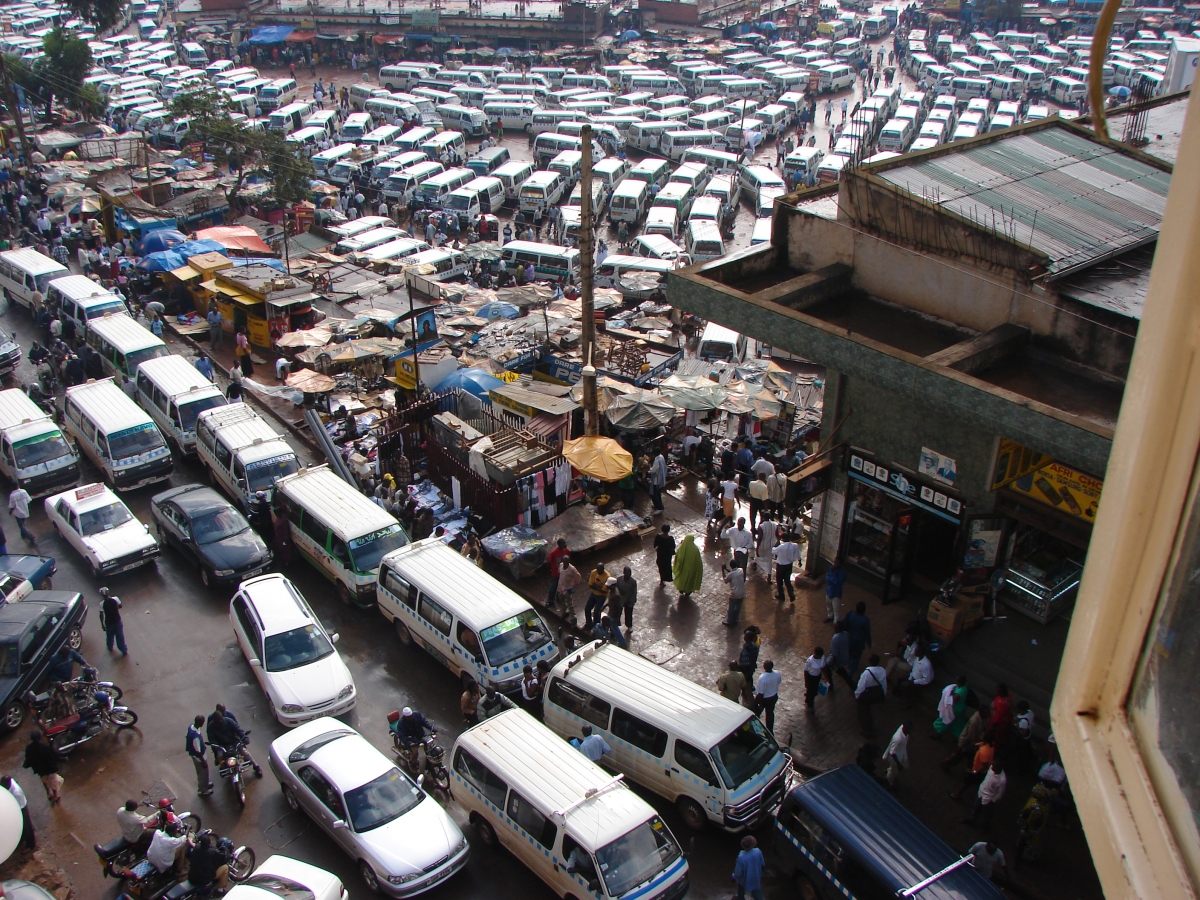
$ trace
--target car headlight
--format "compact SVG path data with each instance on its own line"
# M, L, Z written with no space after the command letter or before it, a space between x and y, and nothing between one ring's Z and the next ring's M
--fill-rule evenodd
M285 704L280 707L280 712L286 715L295 715L304 712L304 707L296 704Z
M353 695L354 691L354 686L351 684L343 688L339 693L337 699L342 700L346 699Z
M231 569L222 569L218 570L214 570L214 575L218 577L229 577L234 575L235 570Z
M101 569L111 568L117 565L117 561L113 560L101 562Z
M396 885L401 885L417 879L424 873L420 872L414 872L403 875L390 875L387 879L389 883Z

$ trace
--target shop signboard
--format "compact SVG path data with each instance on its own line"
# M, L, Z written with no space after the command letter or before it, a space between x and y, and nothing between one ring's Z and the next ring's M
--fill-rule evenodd
M532 418L538 414L538 411L527 405L494 391L489 391L489 396L492 403L505 408L522 416L527 419Z
M1054 508L1060 512L1092 524L1096 517L1103 481L1071 467L1055 462L1049 463L1007 485L1009 489Z
M994 491L1030 474L1040 468L1052 462L1052 458L1023 446L1016 442L1008 439L1002 439L998 449L991 490Z
M411 24L414 29L433 29L437 27L439 23L439 10L435 9L414 9L412 12L412 19Z
M823 505L823 518L820 542L820 553L821 557L831 562L839 555L843 522L844 498L842 494L832 491L827 491Z
M851 478L867 483L880 490L957 525L961 520L963 510L960 500L934 486L922 483L913 472L894 466L884 466L856 452L850 451L847 474Z

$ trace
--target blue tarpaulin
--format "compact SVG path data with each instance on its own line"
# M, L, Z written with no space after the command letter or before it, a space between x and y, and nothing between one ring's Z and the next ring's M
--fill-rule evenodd
M276 26L260 26L254 28L249 39L249 44L271 44L285 41L295 28L291 26L274 25Z
M140 270L150 272L172 271L184 265L186 261L183 256L171 250L164 250L151 253L141 258L135 266Z
M218 242L213 240L191 240L169 248L185 258L209 252L217 252L228 257L228 249Z
M234 267L256 264L261 264L269 266L282 272L286 272L284 261L274 258L267 257L267 258L250 257L246 258L231 257Z

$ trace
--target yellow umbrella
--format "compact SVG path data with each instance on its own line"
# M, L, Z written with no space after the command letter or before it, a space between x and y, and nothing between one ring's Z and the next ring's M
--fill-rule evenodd
M577 469L585 475L607 482L617 481L629 475L633 469L633 456L614 439L597 436L585 436L574 440L565 442L563 456Z

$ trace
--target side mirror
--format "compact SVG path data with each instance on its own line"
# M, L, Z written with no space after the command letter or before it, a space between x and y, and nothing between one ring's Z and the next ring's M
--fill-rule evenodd
M335 632L330 635L330 641L335 644L340 640L340 634Z
M588 890L595 893L599 893L601 888L600 882L598 879L594 879L588 882Z
M417 777L416 782L418 787L422 786L425 779L425 774L423 773Z
M346 823L340 819L335 819L332 824L332 826L335 830L338 829L347 829L348 827Z
M258 668L262 667L261 661L257 658L251 658L248 662L251 667Z

